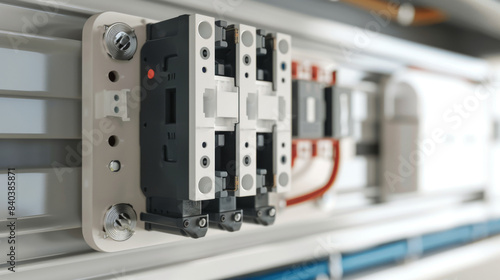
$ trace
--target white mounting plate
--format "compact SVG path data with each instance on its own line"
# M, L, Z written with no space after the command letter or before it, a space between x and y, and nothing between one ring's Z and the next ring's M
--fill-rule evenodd
M82 139L82 227L85 240L93 249L109 252L126 250L176 241L185 240L185 237L144 230L144 223L138 219L134 235L127 240L119 242L105 236L103 228L105 214L112 205L124 203L131 205L139 218L141 212L146 212L146 198L140 189L140 154L139 131L141 90L140 71L141 48L146 41L146 25L155 21L134 16L110 12L92 16L86 23L83 30L82 61ZM276 117L278 136L274 143L284 143L276 146L275 158L279 158L283 155L290 159L290 113L291 102L289 94L290 80L283 77L290 77L290 71L288 66L279 73L281 82L273 81L277 85L276 93L284 102L280 103L280 110L274 109L273 112L280 112L280 119ZM115 60L108 55L103 40L106 28L115 23L125 23L134 29L138 47L132 59L128 60ZM287 47L285 52L280 49L281 56L276 56L276 65L281 61L291 61L289 48L290 36L277 33L276 35L280 42L285 41ZM212 88L213 80L195 76L196 83L190 88ZM191 18L194 22L190 26L198 26L201 21L209 22L213 35L214 19L199 15L195 15ZM278 193L290 189L289 175L284 182L280 176ZM290 173L290 165L281 164L276 168L277 174ZM119 172L113 172L109 167L110 161L118 161L122 164ZM243 32L253 34L254 28L239 25ZM205 120L207 131L213 131L213 120ZM239 196L253 195L255 188L237 194ZM191 198L191 192L189 197L194 200L210 199L211 198L195 195ZM191 173L201 176L209 170L203 170ZM191 110L200 113L190 118L198 120L202 110ZM200 137L200 124L196 124L196 135ZM115 146L109 141L110 137L117 139ZM207 67L207 73L212 75L213 67ZM190 65L194 69L203 69L198 65ZM246 128L254 136L256 131ZM240 55L251 54L240 50ZM201 99L195 104L202 106ZM196 145L198 153L201 145ZM247 48L254 46L247 43ZM244 77L254 77L249 74ZM208 83L199 83L203 80ZM248 98L243 98L244 103ZM244 87L250 89L254 87Z
M114 204L127 203L133 206L138 217L141 212L146 212L146 199L140 188L140 157L139 134L140 90L140 49L146 40L146 24L156 22L148 19L112 12L105 12L91 17L86 23L83 30L82 61L82 139L82 225L84 238L89 245L96 250L110 252L143 247L185 239L184 237L157 232L144 230L144 222L138 220L135 230L135 234L128 240L120 242L115 241L110 238L104 238L103 222L106 211ZM107 53L104 47L103 38L105 27L118 22L126 23L133 28L137 37L138 47L132 59L128 61L112 59ZM103 99L98 97L106 91L121 91L130 90L127 97L128 116L131 120L126 121L119 117L103 117L95 112L101 106L94 106ZM120 172L112 172L107 165L113 160L120 160L121 166ZM108 138L113 135L118 138L117 144L113 147L108 143ZM110 81L108 75L110 71L115 71L118 79L114 82Z

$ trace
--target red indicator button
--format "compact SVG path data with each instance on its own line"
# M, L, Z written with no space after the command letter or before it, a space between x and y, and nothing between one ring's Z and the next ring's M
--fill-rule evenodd
M153 79L155 75L155 73L153 69L149 69L147 75L149 79Z

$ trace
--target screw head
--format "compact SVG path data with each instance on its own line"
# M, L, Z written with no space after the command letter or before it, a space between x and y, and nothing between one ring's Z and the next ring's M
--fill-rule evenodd
M210 164L210 158L206 156L203 156L200 160L200 164L203 168L207 168Z
M241 220L241 214L240 213L236 213L234 216L234 220L237 222L240 222Z
M198 222L198 225L201 227L205 227L207 223L207 220L205 218L201 218Z
M221 215L220 217L220 221L223 222L225 222L226 218L225 215Z
M130 230L130 226L131 222L130 217L125 213L120 213L118 217L115 221L116 225L121 229L126 230Z
M246 157L245 155L243 159L243 163L245 166L249 166L251 162L251 160L250 156L246 155Z
M275 208L271 208L268 213L270 215L268 216L274 217L276 214L276 209Z
M258 218L259 217L262 216L262 212L260 209L257 213Z
M131 205L122 203L123 204L116 204L110 207L106 213L104 219L104 223L103 227L104 231L104 238L110 238L116 241L124 241L130 238L134 233L135 225L136 227L137 217L135 211Z
M245 55L243 58L244 63L245 65L249 65L250 63L250 56L249 55Z
M187 219L183 221L183 225L185 229L186 228L188 227L190 223L189 220L187 220Z
M130 40L131 42L131 37L126 33L122 31L119 31L115 36L114 41L115 45L118 49L122 51L126 51L130 46L131 45Z
M121 165L120 161L116 160L112 160L108 165L108 168L113 172L117 172L121 169Z
M124 23L118 22L106 27L106 30L103 37L104 41L104 46L109 56L114 59L119 60L130 60L136 52L137 48L137 40L136 35L133 29L128 25Z

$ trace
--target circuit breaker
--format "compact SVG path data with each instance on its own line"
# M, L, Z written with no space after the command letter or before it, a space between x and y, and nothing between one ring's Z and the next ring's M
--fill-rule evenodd
M98 129L105 120L115 129L102 135L107 143L98 142L93 138L88 139L93 149L83 159L84 201L84 235L89 244L98 250L113 251L162 243L177 239L170 236L204 237L208 230L239 231L243 222L265 225L273 225L277 212L269 197L270 193L282 193L288 191L291 185L291 37L241 24L232 24L202 15L185 15L159 22L116 13L104 13L88 20L84 33L83 72L84 129ZM125 241L128 245L118 246L115 241Z
M324 84L315 81L299 80L294 80L292 86L292 91L293 101L292 110L294 119L292 127L293 136L301 138L319 138L324 137L325 133L324 125L325 126L326 111L324 96Z
M350 109L352 106L352 94L353 96L352 89L336 86L325 87L324 95L327 114L324 126L325 135L331 137L338 138L351 136L353 134L352 113Z
M293 117L292 130L293 137L301 139L317 139L326 137L343 138L352 136L353 132L353 117L350 109L352 106L352 90L348 88L335 85L328 85L323 82L312 80L295 79L292 83L292 113Z

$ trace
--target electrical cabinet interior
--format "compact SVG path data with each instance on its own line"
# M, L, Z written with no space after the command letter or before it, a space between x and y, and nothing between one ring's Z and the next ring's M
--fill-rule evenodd
M270 32L241 24L231 24L201 15L185 15L159 22L116 13L104 13L90 18L85 26L83 40L83 130L96 131L103 137L88 137L89 152L83 155L83 223L85 240L94 248L105 251L115 251L178 240L177 235L196 238L205 236L209 227L230 231L240 230L242 222L266 225L273 224L276 214L276 207L270 204L269 194L286 192L291 187L291 39L288 35ZM103 123L112 128L104 131Z

